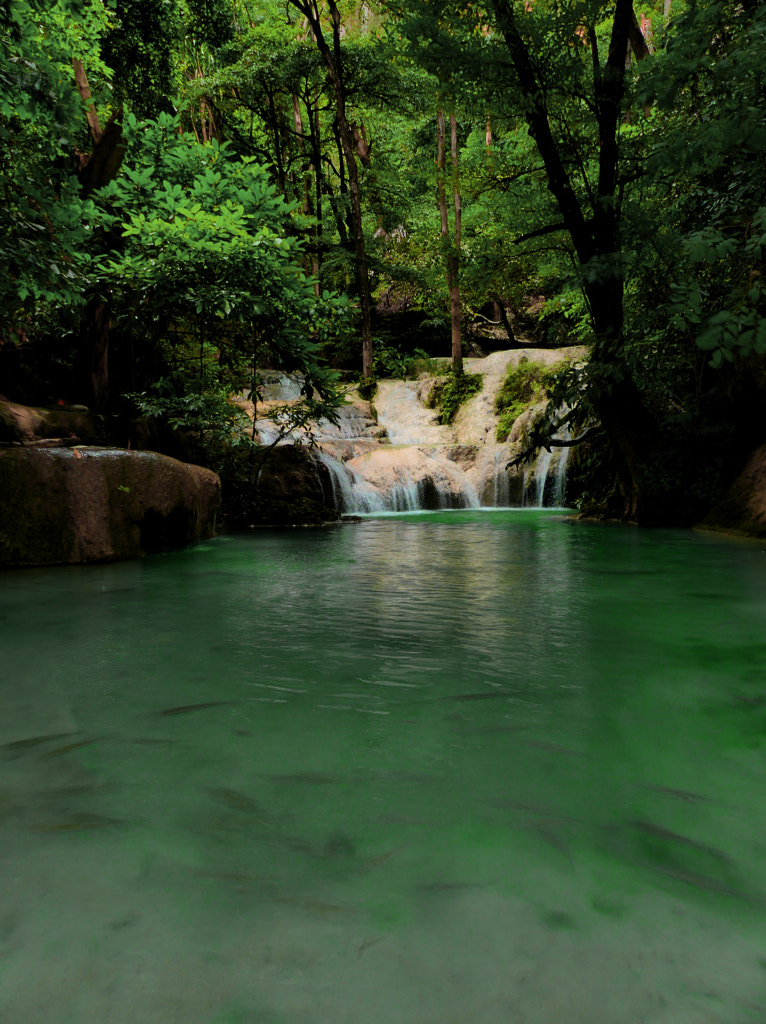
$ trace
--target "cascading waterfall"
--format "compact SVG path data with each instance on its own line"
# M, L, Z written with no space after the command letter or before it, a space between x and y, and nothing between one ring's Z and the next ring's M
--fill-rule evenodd
M466 477L459 489L454 486L454 476L451 481L440 479L439 464L434 462L433 472L414 475L405 465L395 467L386 481L377 486L368 480L356 469L338 460L327 452L318 450L318 457L329 473L332 490L332 504L343 514L359 514L389 511L394 512L416 511L423 509L440 509L478 507L479 501L475 490Z
M522 505L540 508L546 507L557 508L564 507L566 495L566 474L570 451L568 446L551 448L551 450L540 449L531 478L530 470L525 468L522 489ZM572 437L568 426L562 426L556 432L561 439L568 440ZM533 497L534 505L530 504Z
M508 460L508 456L505 448L498 448L494 456L494 471L492 503L493 507L508 507L510 504L510 481L506 466Z
M332 490L333 506L342 513L349 514L385 511L386 507L382 496L373 490L360 474L336 459L328 453L318 450L318 457L329 471Z
M538 457L535 476L535 507L541 508L544 507L545 487L549 471L552 458L552 450L543 449Z
M560 451L556 466L554 481L554 486L551 501L553 507L564 507L566 496L566 478L567 466L571 450L571 447L563 447ZM566 439L570 439L570 433L568 429L561 432Z
M318 421L310 434L318 457L328 472L322 472L326 502L345 514L480 507L564 507L569 448L541 449L534 463L508 471L517 449L514 443L493 443L496 424L490 390L469 406L467 420L458 426L440 424L433 411L425 406L428 387L412 381L382 381L376 399L377 414L357 397L340 408L338 422ZM262 445L277 441L277 426L268 418L270 402L292 400L300 393L300 381L275 372L264 385L265 404L256 425ZM301 443L306 434L298 429L277 443ZM540 414L530 407L524 431L530 426L529 413ZM569 438L566 429L561 427L560 436Z

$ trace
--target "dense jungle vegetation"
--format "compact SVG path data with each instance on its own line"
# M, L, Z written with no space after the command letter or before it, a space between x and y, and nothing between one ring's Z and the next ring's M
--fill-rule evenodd
M333 416L342 372L367 377L406 373L416 358L450 355L459 378L464 348L589 344L589 363L547 382L553 410L564 408L573 432L587 434L579 469L591 505L643 522L692 522L709 506L765 434L760 408L766 386L766 313L762 273L766 228L766 2L653 0L639 9L628 0L486 0L481 4L436 0L9 0L0 8L0 393L27 404L83 403L103 415L105 435L115 443L136 443L137 422L152 425L152 444L161 447L164 430L195 432L199 459L217 467L232 444L230 394L258 392L259 369L280 367L306 374L301 417Z

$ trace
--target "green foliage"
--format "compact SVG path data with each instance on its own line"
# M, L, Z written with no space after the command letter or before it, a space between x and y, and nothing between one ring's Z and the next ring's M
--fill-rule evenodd
M220 46L229 41L233 35L234 27L232 14L236 9L236 4L232 5L224 0L185 0L189 12L188 31L199 40L212 46Z
M58 0L48 6L24 0L10 0L0 15L0 239L0 261L5 271L0 277L0 341L17 341L35 336L37 315L58 304L80 305L88 278L74 257L87 244L95 209L91 201L83 198L75 175L74 146L83 144L83 109L72 71L72 56L87 50L95 73L107 73L99 55L98 36L107 24L107 12L99 0L80 3Z
M672 269L665 312L672 330L704 351L715 369L753 355L766 355L766 303L761 282L766 227L764 146L766 142L766 96L763 89L763 63L766 52L766 9L763 4L741 5L716 0L706 5L691 5L672 25L665 55L643 79L646 95L657 103L652 147L647 156L648 180L665 216L658 221L653 246Z
M455 374L451 372L445 377L437 380L432 387L428 399L428 407L439 410L439 423L446 425L453 421L461 405L480 392L483 385L483 375L479 373L470 374L466 373Z
M236 436L247 429L248 420L243 411L230 401L230 381L221 373L210 350L195 381L183 368L179 367L150 384L145 391L123 396L133 403L142 416L165 424L171 429L194 434L204 461L208 462L212 453L233 441Z
M225 146L214 141L206 146L179 132L179 118L163 114L153 121L141 122L127 114L124 129L128 150L121 174L98 193L102 229L122 236L118 248L83 257L100 288L112 295L113 321L126 350L129 345L139 358L129 371L132 379L141 384L143 367L149 367L152 379L159 365L164 381L179 380L165 371L183 369L190 385L175 389L176 398L190 402L189 394L198 395L199 365L205 364L205 344L217 351L217 375L230 390L241 390L260 362L305 374L307 396L316 390L324 401L335 401L335 377L320 364L319 345L325 337L343 330L348 310L346 299L326 292L319 297L301 267L301 245L293 234L292 210L276 192L266 170L251 159L231 160Z
M357 385L357 392L364 401L372 402L378 390L378 379L374 375L366 378L362 378Z
M562 372L569 364L558 364L554 366L547 366L523 360L515 367L509 367L504 381L495 399L495 413L500 417L496 430L496 440L501 443L506 441L517 418L529 406L547 400L550 392Z
M172 112L173 100L180 90L182 82L177 70L177 50L182 34L182 14L178 4L167 0L111 0L114 22L104 41L104 57L114 72L114 102L118 104L126 103L137 117L155 117L162 112Z
M384 378L407 379L417 375L420 370L430 365L429 358L426 352L421 349L417 348L410 352L404 351L400 346L393 344L387 344L378 340L375 345L373 364L374 375L378 378Z

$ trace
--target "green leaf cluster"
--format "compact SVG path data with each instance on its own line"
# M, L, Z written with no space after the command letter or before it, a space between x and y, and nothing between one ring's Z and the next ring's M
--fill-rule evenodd
M453 421L461 405L480 392L483 386L483 375L479 373L450 373L446 376L435 381L430 391L427 403L428 407L439 410L438 422L445 425Z
M549 366L529 361L525 356L518 365L509 367L502 385L495 399L494 409L499 418L496 430L496 440L501 443L507 440L515 421L530 405L547 401L559 377L568 364L560 364Z

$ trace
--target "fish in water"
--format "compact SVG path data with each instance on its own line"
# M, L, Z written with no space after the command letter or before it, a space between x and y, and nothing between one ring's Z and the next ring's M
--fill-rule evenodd
M95 814L84 814L78 814L64 822L36 825L31 827L33 831L56 832L89 830L106 828L124 824L121 820Z
M670 795L689 802L710 802L709 798L692 792L674 788L656 785L645 784L643 788L656 793Z
M676 880L693 886L697 888L744 900L750 903L764 904L763 898L726 885L710 877L670 865L654 865L655 869L661 873Z
M108 737L97 737L93 739L80 741L63 746L47 752L41 755L39 760L54 758L96 743Z
M46 743L55 741L79 734L75 731L53 734L48 734L10 742L2 745L2 749L6 750L10 752L20 751Z
M281 775L273 775L268 777L274 782L283 783L326 784L338 783L343 781L341 776L322 773L306 772L302 773L297 773Z
M658 839L680 843L705 853L722 863L731 864L730 858L726 854L712 846L689 838L649 822L635 819L631 824L645 834Z
M387 851L379 855L369 858L364 861L364 870L370 870L383 864L400 852L402 850L406 847L403 845Z
M322 846L296 836L279 836L276 841L278 846L321 860L337 860L344 861L354 857L356 852L353 840L341 831L330 836Z
M215 701L211 702L206 702L195 704L171 707L155 713L159 716L169 716L176 715L223 706L229 706L238 702L233 701Z
M422 883L417 887L419 891L429 894L438 894L456 892L487 887L483 883L457 882L452 883L447 882Z
M460 702L477 701L482 700L508 698L509 694L502 692L490 692L486 693L482 693L464 694L443 698L450 701Z
M212 797L220 803L243 813L254 815L261 815L262 811L261 807L253 798L246 795L235 790L224 788L214 788L209 790Z

